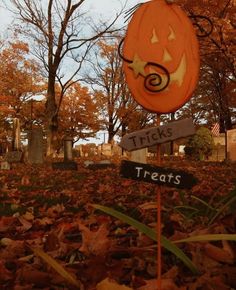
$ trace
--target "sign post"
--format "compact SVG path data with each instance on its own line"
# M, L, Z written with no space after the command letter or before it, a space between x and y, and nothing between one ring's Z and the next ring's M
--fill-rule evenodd
M132 13L132 17L129 23L125 38L121 42L118 49L119 54L123 61L123 67L127 84L134 99L147 110L160 114L165 113L172 113L185 104L192 95L198 81L200 63L198 42L194 28L191 22L187 16L173 1L167 0L161 0L157 1L150 1L139 5L137 9L131 9ZM171 141L194 134L193 126L187 120L183 121L180 125L174 122L164 126L160 126L160 115L158 115L157 127L134 132L123 137L120 146L124 149L130 151L157 145L157 162L160 166L160 144ZM174 173L170 172L166 175L150 168L123 163L121 173L129 175L125 167L129 167L136 177L140 179L141 177L150 182L160 182L177 185L182 184L179 180L179 174L173 177ZM157 186L157 219L158 253L157 261L158 271L158 277L157 282L158 290L161 290L161 247L160 243L161 233L161 192L160 185ZM168 36L169 43L167 48L167 43L166 36ZM121 53L121 44L123 48Z
M191 120L189 119L174 122L160 127L160 115L157 115L157 127L137 131L124 136L121 141L120 146L124 149L131 151L150 146L157 145L157 166L150 165L141 163L123 160L121 164L120 175L126 178L157 184L156 195L157 193L157 282L158 290L161 289L161 270L162 266L161 253L161 186L163 186L189 189L197 183L197 179L193 175L180 170L175 170L171 168L165 168L161 167L161 155L160 148L162 143L180 138L189 136L195 134L195 129Z
M161 126L159 125L155 127L144 129L127 134L123 136L120 145L124 149L128 151L139 150L137 149L146 148L155 145L164 143L175 140L195 134L195 129L192 118L188 118L190 119L185 119L169 123Z
M161 229L161 186L158 186L157 189L157 283L158 289L162 290L161 289L161 276L162 264L161 253ZM159 144L157 144L157 165L161 166L161 145ZM161 115L157 114L157 125L159 128L160 124L160 116Z

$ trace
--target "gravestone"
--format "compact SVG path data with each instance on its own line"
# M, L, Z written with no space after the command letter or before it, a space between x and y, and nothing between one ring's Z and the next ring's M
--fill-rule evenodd
M0 164L0 169L3 170L10 170L11 168L10 163L6 161L2 161Z
M43 132L41 128L37 128L39 129L34 129L28 132L28 159L29 163L36 164L42 164L43 162Z
M214 144L215 145L213 149L212 154L209 158L210 161L224 161L226 158L226 152L225 145L226 147L225 138L226 140L225 135L226 134L222 133L218 136L213 136Z
M20 122L19 118L14 118L13 121L13 145L12 143L13 147L13 151L19 151L21 146L20 141Z
M146 165L147 161L147 148L143 148L143 149L136 150L131 152L131 155L130 160L134 162L145 163Z
M20 151L10 151L8 152L7 152L4 159L6 159L4 160L10 163L21 162L23 157L23 153Z
M66 137L63 142L64 142L64 161L72 161L73 159L73 155L72 151L73 145L73 138L70 137Z
M236 161L236 129L231 129L233 130L228 130L227 133L227 151L228 159L232 161Z
M60 162L56 162L52 163L52 168L55 170L77 170L77 163L73 161L73 154L72 150L73 148L73 138L66 136L63 143L64 147L64 161Z
M107 156L111 156L112 154L112 147L110 143L106 143L108 144L102 144L101 147L101 151L102 155Z
M55 170L77 170L77 163L72 161L65 161L61 162L56 162L52 163L52 168Z
M93 170L106 169L110 168L114 168L116 167L114 163L113 163L109 160L102 160L96 163L91 163L87 165L87 168Z
M94 161L87 160L85 161L84 162L84 166L87 167L92 164L94 164Z

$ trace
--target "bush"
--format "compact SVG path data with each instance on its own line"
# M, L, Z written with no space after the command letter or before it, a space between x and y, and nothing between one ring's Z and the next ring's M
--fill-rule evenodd
M214 141L210 130L204 127L200 127L197 131L195 135L190 137L187 142L185 146L185 154L190 157L197 160L203 160L208 159L208 158L212 153L214 146Z

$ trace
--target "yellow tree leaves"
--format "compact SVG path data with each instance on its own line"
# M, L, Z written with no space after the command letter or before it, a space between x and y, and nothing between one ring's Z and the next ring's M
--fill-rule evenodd
M43 85L43 80L41 76L39 67L35 60L29 58L29 51L28 46L26 43L20 41L10 42L5 44L0 52L0 64L1 68L0 73L0 111L2 120L8 120L5 118L12 118L16 117L21 118L23 127L26 121L30 119L30 106L26 106L26 101L30 98L40 93L44 90Z
M59 116L59 129L58 134L61 139L67 134L74 138L74 141L85 138L94 136L99 129L99 125L97 104L94 98L86 87L82 87L79 83L74 83L67 91L63 98L61 105Z

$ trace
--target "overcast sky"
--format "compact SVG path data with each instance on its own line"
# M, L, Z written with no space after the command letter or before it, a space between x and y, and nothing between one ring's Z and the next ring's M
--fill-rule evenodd
M134 0L86 0L85 3L86 9L90 11L95 17L100 18L110 19L121 9L122 5L124 5L127 1L127 6L126 4L127 9L132 7L138 3L144 2L146 1ZM13 18L10 12L4 9L1 4L0 4L0 31L2 35L6 30L10 23L12 22ZM3 2L0 0L0 1L0 3Z

